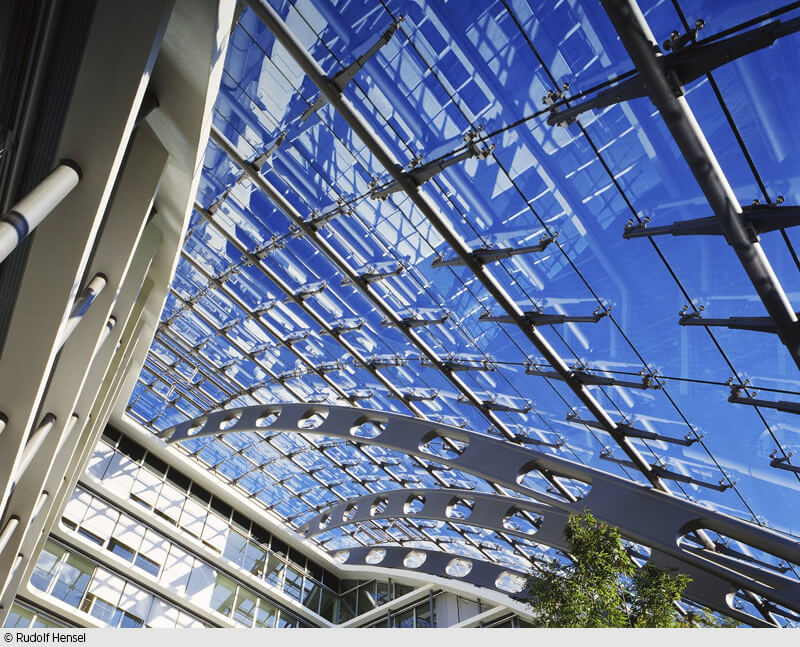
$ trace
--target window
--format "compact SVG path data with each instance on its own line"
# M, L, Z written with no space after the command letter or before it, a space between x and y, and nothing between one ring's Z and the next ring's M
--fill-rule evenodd
M236 623L249 628L253 626L254 617L256 612L257 602L257 597L251 592L239 587L237 594L236 605L233 614L233 619Z
M78 529L78 534L79 534L96 544L102 546L105 541L100 537L85 528L82 527Z
M160 565L156 562L145 556L140 553L136 556L134 564L139 568L157 578L160 570Z
M400 628L414 628L414 610L413 608L406 611L392 615L392 626Z
M287 567L285 577L284 592L289 596L296 600L300 600L301 596L303 579L303 574L296 570L290 567Z
M62 557L66 551L49 540L40 554L39 558L30 579L31 586L46 592L58 569Z
M238 532L231 530L227 535L223 552L223 556L230 561L238 566L242 566L248 542L246 538Z
M139 618L132 614L128 612L121 612L121 621L119 625L120 628L139 628L143 626L143 621Z
M86 560L74 554L69 554L60 571L51 593L55 597L77 608L86 592L89 583L94 573L95 566Z
M224 615L229 617L232 611L236 589L236 584L229 578L223 574L217 573L210 605L212 609Z
M267 555L266 551L251 542L248 542L245 552L243 567L251 573L259 577L263 576L266 562Z
M121 557L127 561L132 561L134 556L134 551L117 540L115 539L110 539L108 546L108 550L117 555Z
M277 625L280 628L293 628L298 626L298 619L284 611L281 611Z
M260 598L256 615L255 628L270 628L275 627L278 614L278 609L269 602Z
M432 611L430 601L426 601L424 604L420 605L415 608L415 626L418 628L430 628L435 626L435 617L431 616Z
M95 598L94 603L91 608L90 613L93 616L97 618L109 626L116 626L119 620L120 612L115 606L101 599Z
M266 573L265 577L266 581L277 587L281 587L283 571L285 568L285 563L273 554L269 554L267 562Z
M30 626L32 622L34 613L15 604L11 609L4 625L4 627L11 628L26 628Z

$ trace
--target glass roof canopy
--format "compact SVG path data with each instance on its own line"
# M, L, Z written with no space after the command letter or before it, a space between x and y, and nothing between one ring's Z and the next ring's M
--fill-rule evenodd
M658 435L657 439L629 438L648 464L659 467L668 491L731 515L800 537L800 508L786 504L797 491L800 474L786 469L798 444L798 418L791 413L727 402L733 385L746 385L764 399L800 402L797 368L776 335L742 330L678 326L679 312L700 312L714 318L764 316L764 309L735 255L722 236L687 236L624 240L626 222L649 217L653 226L713 215L654 105L645 98L586 113L567 128L549 126L543 96L568 84L564 96L574 96L631 70L633 66L599 3L512 0L459 2L272 0L271 5L330 77L369 51L401 15L403 20L342 91L394 155L414 170L470 149L484 152L435 172L423 189L471 249L544 247L492 262L489 269L523 311L596 319L538 327L568 365L604 380L589 390L614 420ZM646 479L607 432L580 422L594 419L515 326L485 318L504 314L468 267L449 263L454 253L402 190L376 200L371 194L391 189L391 177L329 104L310 110L320 93L252 11L244 9L232 34L213 124L307 222L374 294L380 309L252 181L214 139L209 143L195 209L162 319L127 411L154 432L219 408L294 401L339 403L417 415L509 439L646 484ZM392 451L306 436L256 432L184 441L183 449L296 528L336 500L403 487L456 487L515 495L464 473ZM797 34L717 69L686 86L686 97L741 205L800 202L800 128L787 116L800 102L792 71L800 68ZM400 519L346 526L315 537L325 550L389 542L443 550L524 568L551 551L534 543L459 523ZM703 18L706 37L780 8L780 2L639 2L659 41ZM788 229L762 235L761 244L792 304L800 303L798 232ZM768 560L747 546L736 550ZM545 480L528 486L553 489Z

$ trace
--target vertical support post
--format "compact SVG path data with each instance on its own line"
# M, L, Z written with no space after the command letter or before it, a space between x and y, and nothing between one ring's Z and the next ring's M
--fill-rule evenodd
M25 237L43 221L53 210L78 184L82 174L79 165L71 160L63 160L60 164L31 191L12 207L0 222L0 262L5 260Z

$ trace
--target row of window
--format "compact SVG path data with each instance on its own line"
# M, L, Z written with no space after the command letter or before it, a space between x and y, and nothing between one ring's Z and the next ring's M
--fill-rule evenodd
M35 588L69 605L92 615L109 627L135 628L144 626L165 628L182 627L205 627L204 623L125 579L97 565L80 555L74 553L49 539L40 555L29 582Z
M123 498L130 498L151 509L157 514L196 536L218 553L223 551L225 533L230 526L251 540L281 557L293 566L334 591L339 592L339 581L337 577L279 539L262 527L236 511L232 507L197 484L180 472L149 452L132 440L110 427L106 427L102 439L98 444L86 471L99 479L112 475L115 482L111 487L125 493Z
M370 627L379 628L429 628L436 627L436 616L434 596L431 596L404 609L395 611L388 612L386 617L379 620L369 625Z
M101 499L77 487L64 510L62 524L127 561L178 593L189 595L196 603L233 618L237 623L251 626L258 620L257 626L299 626L300 620L292 614L246 589L202 560L187 552L164 537L110 506ZM239 605L252 611L249 615L239 611Z
M4 624L5 628L60 628L69 626L22 604L14 601Z
M107 427L103 441L99 442L89 462L87 472L103 482L104 486L122 498L132 500L196 538L234 565L261 579L332 623L341 623L407 592L413 588L390 582L340 580L259 526L223 504L178 472L144 450L131 440ZM115 511L86 492L77 489L64 512L65 523L74 525L78 532L131 562L157 578L164 565L164 547L172 544L160 535L143 527L126 515ZM321 579L337 588L324 585Z

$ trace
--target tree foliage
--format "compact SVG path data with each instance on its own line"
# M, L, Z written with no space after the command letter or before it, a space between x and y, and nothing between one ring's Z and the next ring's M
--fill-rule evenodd
M665 628L698 626L731 626L729 622L718 620L708 612L685 619L678 611L675 605L691 578L671 570L662 570L650 564L638 569L623 545L618 529L596 520L590 512L585 511L579 515L571 514L564 533L573 560L569 565L553 560L530 574L528 580L529 594L528 601L532 606L540 627L636 627Z

